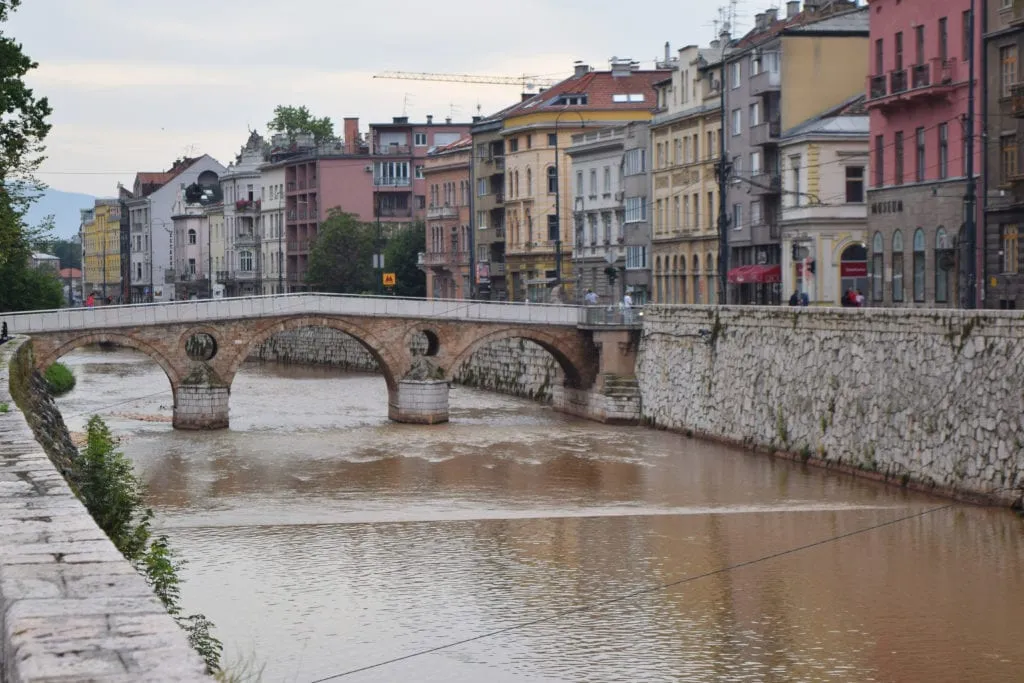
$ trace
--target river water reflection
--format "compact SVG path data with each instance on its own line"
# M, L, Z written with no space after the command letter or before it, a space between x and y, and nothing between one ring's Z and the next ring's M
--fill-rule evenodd
M525 401L454 387L450 424L428 428L388 423L384 379L374 376L270 365L246 367L233 381L231 430L211 433L176 432L170 428L170 386L159 367L134 352L84 350L66 357L80 379L77 389L59 402L72 430L81 430L89 413L101 410L148 485L159 523L188 562L183 597L187 610L207 613L226 645L226 663L249 659L265 665L264 681L308 681L591 604L592 609L339 679L353 682L434 681L476 683L664 681L1011 681L1024 680L1024 525L1008 511L959 506L726 572L721 569L947 504L939 500L652 430L609 427L572 419ZM664 591L657 586L707 574ZM618 596L651 589L626 600L600 604Z

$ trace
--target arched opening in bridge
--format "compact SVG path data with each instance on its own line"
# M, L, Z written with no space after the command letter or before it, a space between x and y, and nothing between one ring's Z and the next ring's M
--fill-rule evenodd
M566 366L550 349L532 340L518 336L509 336L486 341L472 349L470 353L457 360L451 377L455 383L477 389L505 394L547 403L552 401L555 388L566 383Z

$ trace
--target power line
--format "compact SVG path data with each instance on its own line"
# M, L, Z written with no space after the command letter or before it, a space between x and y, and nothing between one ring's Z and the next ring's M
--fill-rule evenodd
M747 567L835 542L907 521L924 517L933 513L949 509L956 505L951 503L881 523L753 559L655 586L629 592L615 597L560 611L555 614L530 620L471 637L415 652L311 681L311 683L320 683L375 669L481 640L607 606L668 589L720 574Z

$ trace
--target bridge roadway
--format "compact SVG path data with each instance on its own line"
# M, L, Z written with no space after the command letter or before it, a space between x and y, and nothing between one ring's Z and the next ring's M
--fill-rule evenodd
M185 429L215 429L228 427L230 386L235 374L254 349L276 333L308 327L329 327L353 336L375 357L384 375L389 393L389 417L395 421L431 424L448 420L448 385L461 364L483 346L507 338L523 338L539 344L555 357L565 375L565 387L556 393L554 408L604 421L610 416L594 399L608 377L633 379L639 324L609 309L561 305L485 302L303 293L297 294L37 311L0 315L12 335L30 336L37 368L43 369L74 349L91 343L108 342L138 350L150 356L166 373L174 395L174 427ZM421 334L427 338L427 350L421 354L411 349Z

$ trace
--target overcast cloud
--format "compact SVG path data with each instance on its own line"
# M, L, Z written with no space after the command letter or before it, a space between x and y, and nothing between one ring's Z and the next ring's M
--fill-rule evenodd
M602 69L612 55L635 58L650 68L668 40L673 47L710 41L718 4L707 0L650 0L641 7L613 0L389 0L373 2L366 0L176 0L25 0L5 28L40 65L28 81L55 108L42 179L56 189L111 196L119 180L129 186L136 170L162 170L181 154L208 153L227 164L247 138L247 126L263 132L276 104L308 105L315 115L330 116L340 132L340 118L358 115L361 129L403 113L421 121L427 114L464 120L500 109L518 98L517 87L372 79L374 73L391 70L508 75L535 74L563 77L577 58Z

